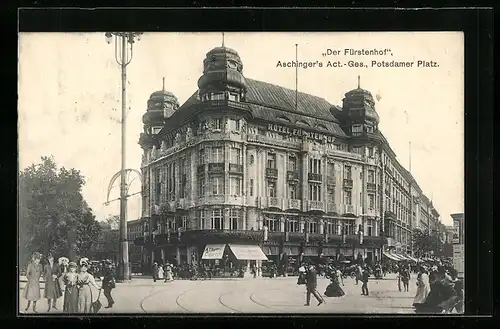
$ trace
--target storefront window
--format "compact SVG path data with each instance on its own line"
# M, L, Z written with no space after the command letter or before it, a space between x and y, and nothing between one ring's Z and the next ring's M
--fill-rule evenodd
M211 227L213 229L223 229L223 214L222 209L218 208L220 209L214 209L212 210Z

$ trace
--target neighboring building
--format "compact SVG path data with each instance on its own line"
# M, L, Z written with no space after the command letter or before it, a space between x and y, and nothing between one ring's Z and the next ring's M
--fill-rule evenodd
M453 221L453 226L455 233L455 235L458 235L458 237L455 237L455 241L452 242L455 244L464 244L465 242L465 230L464 213L457 213L449 215L452 217Z
M446 243L451 244L453 243L453 237L454 229L453 225L450 225L445 227L445 237L446 235L445 241Z
M149 263L153 260L175 260L179 263L191 263L201 259L207 245L228 245L238 259L237 251L230 245L249 246L246 254L253 252L258 266L260 257L254 247L258 245L268 258L278 263L284 254L295 257L301 254L312 258L320 256L353 258L359 255L372 260L380 260L385 237L396 252L411 253L411 231L413 227L431 228L430 218L440 217L422 192L409 172L400 165L387 141L378 129L379 119L372 95L359 87L346 93L341 107L330 104L325 99L263 82L243 77L243 64L236 51L225 47L216 47L207 54L202 75L198 82L198 89L181 107L173 93L162 91L154 92L148 101L147 113L143 116L144 130L139 142L144 151L142 165L143 187L143 235L135 241L147 249L143 260Z
M129 259L130 263L132 263L136 266L140 266L143 256L142 257L143 252L142 247L135 244L134 241L138 238L143 236L143 229L142 224L143 226L142 220L132 220L127 222L127 238L129 247Z

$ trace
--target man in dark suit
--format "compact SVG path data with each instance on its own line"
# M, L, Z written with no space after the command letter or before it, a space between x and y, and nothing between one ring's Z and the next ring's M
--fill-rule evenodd
M313 294L315 298L316 298L318 302L318 306L322 304L324 301L319 294L316 289L317 289L317 273L313 265L310 265L310 266L306 274L306 279L307 297L305 306L309 306L310 302L311 294Z
M370 277L368 266L367 268L366 264L361 275L362 278L361 279L363 283L362 286L362 295L366 295L367 297L369 294L368 287L369 275Z

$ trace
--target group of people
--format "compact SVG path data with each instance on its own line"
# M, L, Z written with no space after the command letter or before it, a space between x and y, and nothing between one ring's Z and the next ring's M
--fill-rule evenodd
M455 309L458 313L462 313L464 306L464 291L463 282L457 277L457 273L453 270L448 270L443 266L434 266L430 268L424 265L419 267L419 272L417 278L417 292L413 303L417 313L450 313Z
M41 263L42 255L35 251L27 267L26 273L27 281L24 291L23 297L28 301L25 311L28 311L31 305L33 312L37 313L37 303L41 298L41 293L40 278L43 278L45 284L44 289L44 298L47 299L47 313L53 309L57 310L57 301L64 296L63 301L62 311L66 313L91 313L94 300L91 286L99 291L99 296L102 289L108 302L107 308L113 307L114 301L111 295L112 290L116 284L113 267L111 262L106 262L105 270L103 274L102 283L102 287L97 284L93 275L88 272L89 266L89 262L87 258L80 259L79 265L62 256L59 263L54 263L54 257L50 254L47 255L44 266Z
M152 271L153 281L155 282L158 280L163 280L164 278L164 282L173 281L173 269L172 265L168 263L162 264L158 264L158 262L154 262Z

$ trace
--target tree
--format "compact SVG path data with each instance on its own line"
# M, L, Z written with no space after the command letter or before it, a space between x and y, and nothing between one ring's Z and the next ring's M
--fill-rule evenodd
M443 252L443 244L437 233L433 232L430 234L427 230L414 229L412 233L412 241L413 249L417 256L421 257L427 254L431 253L439 255Z
M95 220L95 216L92 214L92 210L89 207L82 216L82 220L78 223L77 230L78 234L77 243L77 250L79 255L89 255L91 248L98 240L101 229L99 223Z
M85 183L84 178L78 170L62 168L58 169L53 157L41 157L41 164L33 164L19 173L19 242L20 258L21 264L25 264L33 252L37 251L46 254L50 252L56 257L63 256L69 256L71 260L76 261L76 256L81 254L96 240L94 218L92 211L85 202L81 193L81 189Z
M118 229L119 227L120 221L120 217L117 215L113 215L106 218L105 222L109 225L111 229Z

